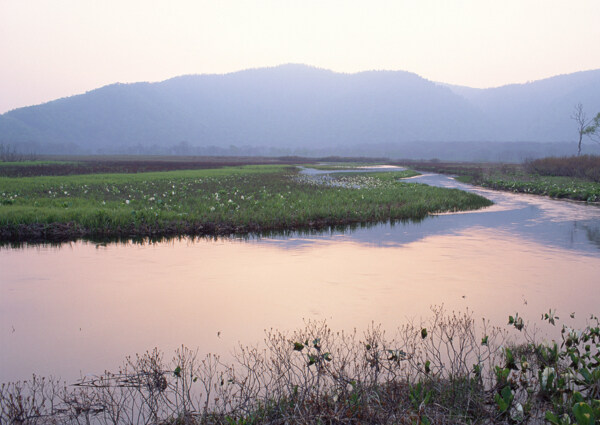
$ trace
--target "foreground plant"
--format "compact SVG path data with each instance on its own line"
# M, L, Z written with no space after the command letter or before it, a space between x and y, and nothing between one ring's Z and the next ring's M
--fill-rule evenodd
M519 331L524 333L526 342L517 346L504 349L504 364L495 366L496 380L496 392L494 399L499 410L510 422L519 423L541 420L538 413L544 411L543 418L549 423L557 425L577 424L584 425L600 423L600 330L598 318L592 314L589 320L590 324L583 329L577 331L563 324L561 332L561 343L538 343L528 334L522 319L516 315L509 318L509 324ZM555 312L551 310L542 315L542 319L554 326L559 319Z
M518 344L509 343L509 333L484 321L476 324L470 313L448 314L441 308L434 308L431 318L421 323L410 323L398 328L397 338L388 338L380 326L371 326L363 334L334 332L323 322L308 322L305 328L292 333L269 330L262 347L240 347L229 362L211 354L201 359L197 352L182 347L169 362L156 350L127 360L119 372L83 379L71 385L35 377L30 381L4 384L0 387L0 424L90 423L109 424L268 424L276 423L397 424L549 423L589 425L598 421L600 375L598 361L598 319L581 331L563 328L562 343L538 344L515 314L511 324L523 338ZM552 311L545 320L559 320Z

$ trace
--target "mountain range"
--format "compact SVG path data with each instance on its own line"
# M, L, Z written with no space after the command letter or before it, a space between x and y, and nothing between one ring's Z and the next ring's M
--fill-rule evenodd
M0 116L0 143L45 153L84 152L126 152L203 147L225 148L251 146L292 151L377 146L408 146L417 144L528 142L575 142L577 135L576 125L570 117L576 104L581 103L590 117L600 111L600 70L584 71L527 83L487 89L478 89L433 82L406 71L369 71L351 74L338 73L304 65L289 64L270 68L253 69L226 74L186 75L155 83L112 84L86 93L9 111Z

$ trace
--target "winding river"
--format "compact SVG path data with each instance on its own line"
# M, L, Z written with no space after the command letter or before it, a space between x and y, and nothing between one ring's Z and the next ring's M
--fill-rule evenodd
M571 312L577 312L574 324L582 325L590 313L600 314L600 207L534 196L492 191L461 184L446 176L426 174L412 181L473 191L492 199L496 205L476 212L435 215L417 223L385 224L319 234L243 239L181 239L152 244L119 243L100 245L89 242L19 248L0 248L0 382L30 378L31 374L59 376L67 380L118 368L125 357L158 347L168 355L183 344L205 353L228 353L238 344L256 344L262 340L265 328L297 329L307 320L325 320L334 329L363 329L375 321L391 332L405 321L428 316L430 306L443 304L447 310L471 310L475 317L485 317L502 326L508 315L516 312L537 323L541 313L553 308L565 320Z

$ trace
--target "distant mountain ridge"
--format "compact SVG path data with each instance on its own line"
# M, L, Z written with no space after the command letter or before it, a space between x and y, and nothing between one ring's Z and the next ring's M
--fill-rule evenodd
M575 140L575 126L570 118L574 105L581 102L590 115L600 112L600 69L558 76L534 82L489 89L473 89L432 82L406 71L369 71L352 74L344 74L302 65L289 64L271 68L254 69L219 75L212 74L180 76L158 83L113 84L83 94L10 111L0 116L0 143L29 147L42 151L51 146L74 147L84 151L118 151L128 147L217 146L266 146L289 149L400 144L420 142L563 142Z

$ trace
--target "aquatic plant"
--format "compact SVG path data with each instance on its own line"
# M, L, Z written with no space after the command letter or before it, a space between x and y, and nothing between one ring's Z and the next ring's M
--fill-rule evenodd
M476 323L470 313L448 313L440 307L434 307L430 318L423 322L408 323L400 327L395 338L388 338L380 326L372 325L363 334L335 332L324 322L307 322L305 328L290 333L266 330L265 344L260 347L239 347L232 361L224 361L217 355L199 356L198 352L182 346L169 361L157 350L126 359L122 369L115 373L107 372L97 377L88 376L71 385L38 377L22 382L5 383L0 386L0 423L65 423L129 424L134 423L192 424L271 423L463 424L470 423L511 423L593 424L598 418L600 380L598 320L593 316L589 326L581 330L563 328L561 345L535 342L527 324L514 316L510 326L521 338L511 343L510 333L485 321ZM544 320L559 320L553 311Z
M531 161L527 161L523 164L499 164L418 162L410 163L411 168L458 175L457 180L463 182L499 190L539 195L590 202L600 202L599 157L595 156L582 156L563 158L545 158Z
M484 187L488 187L494 189L506 190L514 192L542 195L558 198L565 198L589 202L600 202L600 184L591 182L574 180L570 178L560 177L545 177L517 178L507 179L500 177L491 177L476 183Z

